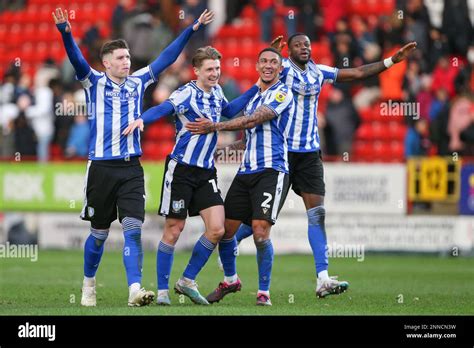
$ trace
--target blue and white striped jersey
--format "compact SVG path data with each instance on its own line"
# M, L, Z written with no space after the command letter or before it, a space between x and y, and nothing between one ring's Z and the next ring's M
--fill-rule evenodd
M174 107L176 116L175 120L176 124L176 143L170 156L178 162L193 166L210 169L214 167L214 155L216 148L218 135L217 132L201 135L194 135L186 129L185 125L202 117L208 118L214 122L219 122L222 110L228 103L220 86L213 87L209 94L197 86L195 81L191 81L174 92L172 94L168 100Z
M259 106L264 105L274 111L276 115L273 119L250 129L246 129L246 147L243 159L238 174L245 174L258 172L268 168L272 168L280 172L288 173L287 138L289 130L291 126L291 113L294 107L293 95L290 89L280 81L279 81L262 93L257 93L250 101L244 109L244 117L250 116Z
M320 143L318 131L317 113L318 99L321 89L324 83L334 83L337 77L338 69L333 67L317 64L315 64L312 60L308 62L306 70L301 70L291 59L283 58L283 65L284 68L280 76L281 81L287 85L292 90L295 103L294 111L291 116L292 118L292 125L289 133L288 144L288 152L312 152L320 149Z
M122 131L131 123L140 116L145 89L156 80L151 69L148 65L129 76L120 86L114 82L104 73L91 69L89 73L81 82L85 91L88 110L90 132L89 149L89 160L110 160L142 155L140 143L140 133L139 128L127 136L121 136Z

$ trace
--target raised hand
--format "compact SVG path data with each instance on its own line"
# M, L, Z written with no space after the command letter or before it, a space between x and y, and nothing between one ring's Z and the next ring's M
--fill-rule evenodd
M417 43L415 42L410 42L401 48L396 54L392 56L392 60L394 63L398 63L407 58L412 51L416 49L417 45Z
M71 25L69 21L68 20L68 12L65 8L64 11L60 8L58 8L54 11L56 12L52 12L52 15L56 25L66 23L65 31L68 33L71 32Z
M125 129L122 133L122 135L126 136L126 135L130 134L137 128L139 128L143 133L144 128L144 124L142 119L140 118L136 120Z
M279 35L271 42L270 47L274 48L280 52L281 52L284 47L286 46L286 42L282 41L283 40L283 36L281 35Z
M197 135L210 133L216 131L215 127L215 123L210 120L206 118L199 118L194 122L188 122L186 125L187 130L189 131L193 134L199 134Z
M210 23L214 20L214 17L215 15L213 11L210 11L206 9L200 16L197 23L193 26L193 30L196 31L198 30L201 24L204 25L206 25Z

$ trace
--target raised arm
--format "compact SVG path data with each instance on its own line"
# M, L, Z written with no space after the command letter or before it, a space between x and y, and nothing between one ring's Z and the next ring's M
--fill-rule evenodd
M174 106L168 101L166 101L161 104L150 108L142 114L140 118L137 119L126 128L121 134L125 136L133 132L138 127L142 132L144 129L144 124L152 123L166 116L171 115L175 112Z
M193 134L205 134L217 131L229 131L253 128L258 125L268 121L277 116L273 110L265 105L260 105L251 116L242 116L229 121L215 123L208 119L202 118L197 119L196 122L190 122L186 124L186 128Z
M198 30L202 25L206 25L212 22L214 18L214 13L206 9L201 15L197 21L187 28L169 45L164 49L161 53L150 65L153 72L155 78L164 70L175 62L178 57L181 53L187 43L194 32Z
M221 114L225 117L230 119L236 116L245 106L252 98L258 91L258 86L254 85L243 94L232 101L226 105L223 109Z
M361 80L380 73L389 68L394 64L398 63L407 58L411 51L416 50L417 42L411 42L406 45L399 50L395 55L382 61L370 64L365 65L355 68L339 69L336 82L348 82L356 80Z
M71 30L71 26L68 20L68 11L57 8L55 12L52 13L53 18L57 27L61 34L62 38L68 57L76 72L77 78L80 80L84 79L89 73L91 69L89 65L83 56L79 48L75 42L72 36Z

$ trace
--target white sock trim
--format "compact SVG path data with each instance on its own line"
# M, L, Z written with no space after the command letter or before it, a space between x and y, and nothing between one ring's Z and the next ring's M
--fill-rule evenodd
M141 286L140 283L132 283L129 287L129 293L131 294L135 293L135 292L140 290Z
M268 297L270 297L270 291L268 291L258 290L257 295L258 296L259 294L263 294L267 296Z
M229 277L225 276L224 279L224 281L228 284L232 284L236 282L237 282L238 278L237 274L234 275Z
M323 280L328 279L329 279L328 271L326 270L324 271L322 271L318 273L318 278Z
M88 277L84 276L83 285L83 286L92 287L96 285L96 281L95 277Z

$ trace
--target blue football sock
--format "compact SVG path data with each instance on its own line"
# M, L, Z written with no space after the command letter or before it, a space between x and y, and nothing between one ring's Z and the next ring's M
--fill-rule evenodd
M224 275L228 277L234 276L236 273L236 260L237 246L237 242L235 237L229 239L222 239L219 243L219 254L224 270Z
M202 268L208 260L214 249L217 246L211 242L203 235L202 235L195 245L193 249L192 255L186 268L183 274L183 276L189 279L194 280Z
M235 237L236 237L237 243L239 243L244 239L252 235L253 234L252 227L243 223L240 225Z
M108 230L97 230L91 227L91 232L86 241L84 247L84 275L90 278L94 277L96 273L103 253L104 247L104 243L108 236Z
M123 252L123 262L126 270L127 280L129 286L134 283L141 283L143 259L143 254L141 242L141 228L142 222L135 218L124 217L122 221L123 231L125 240Z
M157 255L157 267L156 265L157 272L158 290L169 290L169 279L172 267L173 261L174 246L169 245L160 240Z
M265 291L269 291L270 286L271 276L273 261L273 248L271 240L268 239L261 242L256 242L257 254L257 258L259 278L259 290Z
M327 242L326 234L325 229L325 210L323 206L318 206L307 211L308 221L308 236L309 240L313 253L315 264L316 272L319 273L323 271L327 271L328 267Z

